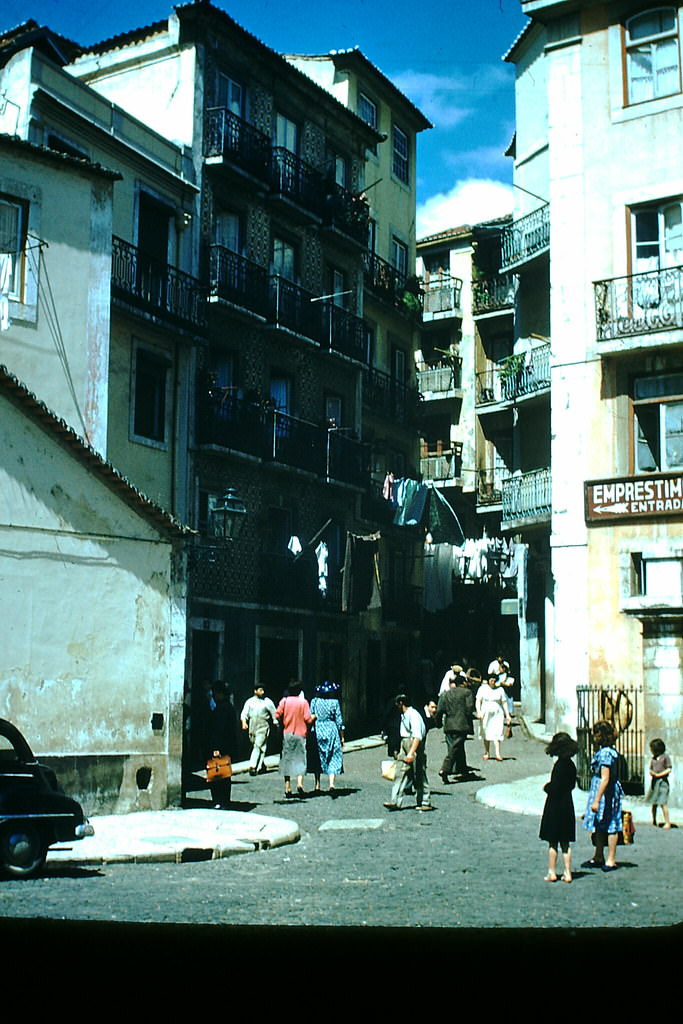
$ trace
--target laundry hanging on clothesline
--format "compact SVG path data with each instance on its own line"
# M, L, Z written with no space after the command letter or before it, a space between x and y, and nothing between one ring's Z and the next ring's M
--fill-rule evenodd
M434 612L450 606L453 602L453 582L458 580L467 583L511 582L517 579L519 568L519 546L510 539L484 537L477 539L466 538L461 544L439 543L429 543L425 544L423 600L425 611Z
M460 543L466 539L456 514L449 502L432 484L425 484L410 478L396 478L390 472L385 479L382 491L384 497L395 510L393 524L399 526L423 526L430 534L434 542L443 542Z
M368 536L356 535L348 532L347 536L343 574L342 599L342 611L353 613L381 607L381 584L379 564L379 532Z

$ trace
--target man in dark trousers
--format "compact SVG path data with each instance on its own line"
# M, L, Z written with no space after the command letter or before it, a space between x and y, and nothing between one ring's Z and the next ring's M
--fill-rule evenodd
M475 705L474 698L468 685L452 680L448 690L440 695L437 707L437 722L442 723L447 747L447 753L439 773L442 783L449 784L449 774L464 775L468 773L465 754L465 743L470 727Z

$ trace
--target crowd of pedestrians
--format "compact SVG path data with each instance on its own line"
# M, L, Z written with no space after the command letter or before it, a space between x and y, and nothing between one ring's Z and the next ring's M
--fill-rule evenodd
M451 664L442 679L436 699L427 699L415 708L407 694L398 692L386 709L381 728L391 763L392 790L384 808L395 812L413 804L420 811L432 811L427 763L427 738L431 729L443 729L446 753L437 773L443 785L477 776L476 769L467 764L466 741L478 732L482 745L482 760L502 761L502 743L510 736L514 709L512 692L515 681L506 658L499 654L489 665L484 679L478 671ZM296 779L296 796L305 797L305 775L314 775L314 793L322 792L321 780L326 777L330 798L337 796L336 780L343 771L344 735L340 685L327 681L316 686L309 702L299 681L293 680L276 706L259 683L244 704L239 720L251 743L249 774L256 775L266 772L265 756L272 729L280 729L279 773L283 778L285 799L293 799L292 779ZM623 790L618 775L617 736L613 722L601 720L591 728L594 751L590 766L591 778L586 807L582 816L583 828L590 833L595 853L583 866L609 872L616 870L618 844L629 841L630 815L622 807ZM547 882L572 882L572 845L576 838L576 817L573 798L577 775L574 759L579 745L568 733L558 732L545 749L555 762L544 790L546 795L538 837L548 844ZM205 687L201 721L204 756L209 759L234 757L237 744L237 719L229 687L221 681ZM664 829L671 829L668 805L671 759L661 738L651 740L650 787L647 799L652 809L652 825L657 827L657 812L661 808ZM231 780L229 775L209 782L214 807L223 808L230 806Z

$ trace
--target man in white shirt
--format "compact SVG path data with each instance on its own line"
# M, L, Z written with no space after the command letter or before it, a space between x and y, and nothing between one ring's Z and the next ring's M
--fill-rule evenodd
M405 789L411 784L415 791L417 807L421 810L431 810L429 785L427 777L427 768L425 747L426 729L424 720L418 711L411 706L406 694L399 694L394 700L401 714L400 726L401 748L398 758L395 778L390 801L383 804L388 810L402 810Z
M250 776L266 771L265 762L266 748L271 726L276 722L274 703L265 696L264 688L260 684L255 686L253 696L246 700L241 713L241 724L243 730L248 731L252 749L249 766Z
M459 684L462 676L464 678L464 671L462 666L457 664L452 664L444 675L438 692L438 697L449 690L451 683Z

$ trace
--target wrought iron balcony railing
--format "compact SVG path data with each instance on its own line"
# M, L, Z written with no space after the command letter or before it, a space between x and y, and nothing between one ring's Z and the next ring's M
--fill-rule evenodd
M597 337L601 341L667 330L683 328L683 267L677 266L594 282Z
M423 314L432 314L449 312L454 313L461 308L462 280L457 278L448 276L440 279L431 280L426 283L422 281L423 299Z
M367 361L367 328L364 320L332 302L326 301L321 303L323 321L327 333L326 338L329 349L364 363Z
M541 391L550 387L550 344L538 346L523 353L514 354L487 369L477 374L477 383L476 402L478 406L508 401Z
M535 211L517 220L504 228L501 234L501 269L506 270L512 266L520 264L547 250L550 242L550 228L549 203Z
M210 270L210 294L230 302L263 316L268 312L268 275L265 269L222 246L212 245L209 252Z
M552 484L551 469L545 468L509 477L502 482L502 522L551 516L552 505Z
M254 456L266 462L273 462L308 471L323 479L364 486L368 479L368 455L367 446L343 433L342 429L328 429L276 410L270 402L249 401L228 394L221 396L199 387L197 397L196 436L197 444L219 446Z
M502 310L514 308L517 287L517 279L512 275L497 275L493 277L473 281L472 290L473 313L475 316Z
M270 177L271 188L273 192L284 197L316 215L322 218L324 211L325 191L323 175L315 168L286 148L278 147L272 149Z
M319 344L327 339L325 320L323 313L323 303L316 301L318 297L302 288L297 284L283 277L275 275L270 277L269 318L274 325L294 332L310 339Z
M364 255L364 281L366 288L383 301L405 315L411 318L418 318L422 315L423 296L418 288L413 289L409 287L409 280L406 275L375 254L367 251Z
M336 183L326 184L325 220L326 224L342 232L364 247L367 245L369 228L369 206L366 200L351 193L346 189Z
M419 394L417 389L402 384L389 375L374 368L369 368L365 371L363 386L363 396L364 404L376 414L390 420L406 425L414 423L419 403Z
M264 182L268 181L272 148L270 138L224 107L208 108L205 121L204 153L206 157L220 157Z
M179 269L152 259L137 247L115 236L112 240L112 293L131 302L145 311L182 324L201 329L206 326L206 289L200 281Z

